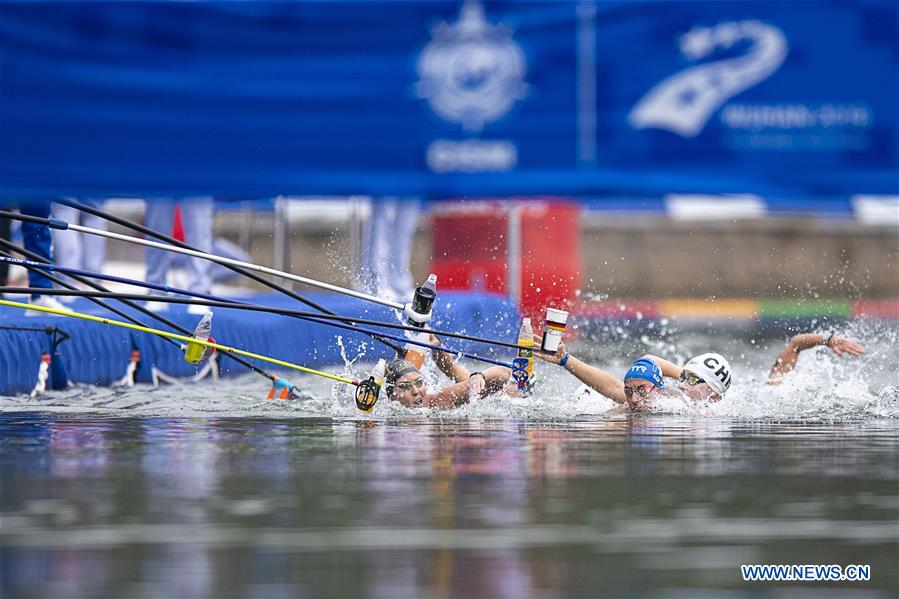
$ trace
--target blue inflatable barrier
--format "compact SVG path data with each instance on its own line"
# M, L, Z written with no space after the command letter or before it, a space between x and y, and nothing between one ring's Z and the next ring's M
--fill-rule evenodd
M28 316L23 309L0 306L0 394L7 395L29 392L34 388L43 354L52 351L52 338L43 328L56 326L71 337L58 346L58 359L62 361L72 382L108 385L124 378L134 349L140 352L141 362L135 378L139 382L152 383L152 368L176 378L196 375L197 367L184 361L183 353L157 336L72 318L49 316ZM364 353L364 362L391 357L391 350L365 335L309 321L272 314L228 309L214 309L212 337L219 343L314 368L343 364L340 343L352 358ZM521 318L514 303L502 296L481 293L441 292L434 308L433 328L513 342ZM309 299L338 314L398 323L395 313L387 308L364 303L356 299L324 293L307 293ZM483 344L444 339L444 345L495 357L510 357L513 350L496 348ZM308 310L305 306L281 294L263 294L240 299L275 307ZM201 317L188 313L186 305L170 304L166 317L191 331ZM72 310L122 320L85 299L79 298L69 306ZM233 376L249 371L223 355L218 362L222 376ZM148 326L168 330L165 326L135 311L134 315ZM387 333L402 335L402 331L383 329ZM31 330L10 330L2 327L19 327ZM269 371L270 365L260 362L259 366Z

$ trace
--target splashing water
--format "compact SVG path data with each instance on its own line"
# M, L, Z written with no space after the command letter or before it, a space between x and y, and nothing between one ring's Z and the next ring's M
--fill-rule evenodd
M680 332L672 329L661 335L596 336L572 343L569 349L581 359L620 377L631 360L651 352L681 364L695 354L715 350L729 358L733 371L733 384L722 402L701 405L672 396L657 401L656 412L696 418L766 420L839 421L899 418L899 374L894 366L899 362L899 327L872 320L858 320L837 328L837 334L859 340L867 350L861 358L839 357L823 346L802 353L796 369L776 385L768 385L768 371L789 337L788 333L766 337L755 334L735 338L723 333ZM184 383L154 389L145 385L121 390L81 386L35 398L20 397L0 398L0 410L15 411L93 412L145 415L300 417L318 416L337 419L474 418L525 419L547 421L603 418L614 403L582 387L579 381L557 366L537 361L538 384L532 397L522 398L499 394L470 402L454 410L440 411L406 408L383 397L370 415L360 414L353 401L353 387L310 376L291 376L292 381L306 393L297 401L264 400L266 390L257 377L248 375L216 382ZM342 344L343 375L359 378L366 376L371 366L362 355L350 356ZM429 389L437 389L451 383L428 359L422 371ZM481 368L476 364L467 364L473 369Z

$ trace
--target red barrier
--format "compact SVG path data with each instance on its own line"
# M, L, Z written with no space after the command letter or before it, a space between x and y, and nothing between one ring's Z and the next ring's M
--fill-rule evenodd
M899 318L899 299L886 299L884 300L859 300L855 302L852 308L852 317L869 317L889 319L895 319Z
M432 244L432 272L438 274L438 288L450 290L480 290L507 294L519 300L522 312L541 321L546 306L564 308L574 302L581 280L580 231L579 225L580 208L574 201L558 198L538 198L525 201L491 200L440 202L434 205ZM512 260L519 256L518 277L509 278L510 238L512 243Z

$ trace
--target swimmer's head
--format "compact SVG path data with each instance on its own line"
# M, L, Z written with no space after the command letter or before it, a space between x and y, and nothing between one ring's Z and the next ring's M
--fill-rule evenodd
M624 392L630 411L645 412L651 410L651 399L656 394L657 390L664 387L663 377L660 367L652 360L644 358L636 361L631 364L624 378Z
M706 353L695 357L688 361L682 369L680 387L691 399L717 401L724 395L731 385L731 367L724 357L716 353Z
M384 387L390 399L395 400L408 407L418 406L422 404L427 394L427 386L418 369L409 361L401 358L396 358L389 363L386 369Z

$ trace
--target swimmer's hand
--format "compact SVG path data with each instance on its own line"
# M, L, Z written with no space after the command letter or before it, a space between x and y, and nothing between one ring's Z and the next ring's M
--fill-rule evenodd
M865 351L862 345L853 340L837 336L833 336L830 340L828 347L840 357L847 353L852 356L861 356Z
M453 362L453 357L452 353L443 351L432 350L432 356L435 363L441 371L445 373L452 368ZM429 341L432 345L443 346L437 336L431 334Z
M535 335L534 340L535 348L534 355L543 360L558 365L562 358L566 355L567 351L564 343L560 341L557 351L553 354L549 354L541 351L539 349L542 342L542 338Z
M470 375L469 382L469 389L471 393L479 395L479 396L483 394L486 388L487 384L486 376L480 372L475 372Z

